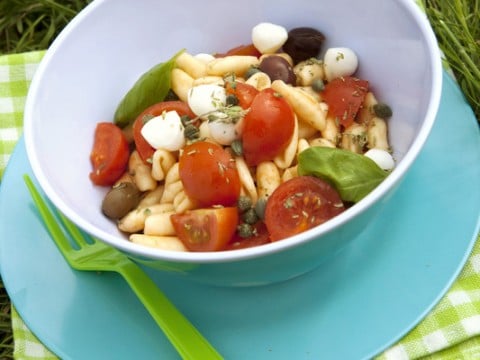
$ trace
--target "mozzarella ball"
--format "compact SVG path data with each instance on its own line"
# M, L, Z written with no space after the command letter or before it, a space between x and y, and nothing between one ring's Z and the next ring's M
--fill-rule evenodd
M375 148L371 148L373 149L368 150L364 155L368 157L374 161L380 168L384 170L389 171L393 169L395 165L395 162L392 156L389 152L382 149Z
M206 64L215 59L215 57L213 55L205 53L198 53L200 54L196 54L194 57L199 60Z
M187 100L189 106L192 111L196 115L205 119L213 112L226 106L226 99L227 95L224 87L218 85L212 84L202 84L193 87L188 91Z
M252 28L252 42L255 47L260 53L265 54L272 54L279 50L283 45L286 41L288 37L288 32L284 27L270 23L260 23Z
M142 127L141 132L142 135L151 146L156 149L164 149L168 151L176 151L185 146L184 128L180 117L176 111L169 111L151 119Z
M235 140L240 138L240 134L237 128L236 124L228 120L224 121L220 119L208 122L209 132L211 138L218 143L222 145L229 145Z
M358 59L355 53L351 49L344 47L340 47L336 48L329 48L326 52L324 56L324 70L327 81L330 81L336 78L344 76L349 76L355 73L358 67Z

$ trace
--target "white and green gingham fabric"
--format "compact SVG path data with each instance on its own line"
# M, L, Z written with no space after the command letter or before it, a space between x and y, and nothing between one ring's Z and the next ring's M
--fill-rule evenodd
M480 359L480 238L479 238L463 270L456 281L448 292L428 315L408 334L396 344L377 357L382 360L433 359L437 360L470 359ZM23 111L29 85L36 68L44 53L40 51L20 54L0 56L0 180L16 143L22 133ZM14 334L14 355L16 359L56 359L55 355L50 352L28 329L12 306L12 326Z

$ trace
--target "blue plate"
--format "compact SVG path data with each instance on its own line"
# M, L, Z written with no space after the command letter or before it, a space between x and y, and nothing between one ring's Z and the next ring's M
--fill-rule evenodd
M398 190L386 205L380 219L339 254L313 272L289 282L257 288L218 288L191 283L186 280L148 270L158 284L179 308L219 350L227 359L317 359L321 358L360 359L374 356L401 338L427 314L451 285L468 257L479 229L480 199L480 136L476 119L452 79L445 75L442 103L437 121L425 148ZM36 213L22 180L22 174L31 172L22 140L12 156L0 190L0 261L2 278L16 308L31 330L54 352L64 359L176 359L177 355L160 330L121 278L113 273L81 273L70 269L51 240Z

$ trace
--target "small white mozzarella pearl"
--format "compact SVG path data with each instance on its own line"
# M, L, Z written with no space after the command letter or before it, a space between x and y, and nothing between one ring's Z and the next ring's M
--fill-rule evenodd
M161 148L170 151L176 151L185 146L184 128L180 117L176 111L169 111L151 119L142 127L141 132L142 135L145 139L153 148L157 149Z
M222 145L229 145L235 140L240 138L240 135L236 125L237 124L219 119L218 120L210 121L208 122L209 132L211 138L218 143Z
M364 155L368 157L374 161L378 166L384 170L388 171L393 169L395 165L395 161L390 153L382 149L373 148L369 150L364 154Z
M336 48L329 48L326 52L324 56L324 67L325 75L328 82L336 78L344 76L349 76L355 73L357 69L358 65L358 59L356 54L351 49L344 47L340 47Z
M252 28L252 42L255 47L260 53L265 54L270 54L274 53L282 47L286 41L288 37L288 33L286 29L282 26L270 23L260 23Z
M189 106L192 111L198 116L205 118L211 113L225 106L226 102L226 92L224 87L218 85L212 84L203 84L192 87L188 92L187 101Z
M199 60L206 64L215 59L215 57L213 55L205 53L198 53L200 54L196 54L194 57Z

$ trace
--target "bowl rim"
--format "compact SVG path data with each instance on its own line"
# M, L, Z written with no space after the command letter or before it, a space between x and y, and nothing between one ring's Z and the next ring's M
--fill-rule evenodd
M330 233L372 206L383 197L400 182L417 157L431 132L440 104L442 84L442 69L441 54L435 35L426 15L413 0L397 0L398 4L403 7L418 25L428 49L428 54L431 65L431 90L424 121L413 143L389 176L361 201L334 218L316 227L286 239L256 247L226 251L208 252L181 252L164 250L133 243L127 240L93 226L73 212L50 184L46 175L39 163L34 147L34 142L33 134L29 130L34 117L33 107L39 92L39 86L44 76L49 63L62 42L82 19L107 0L96 0L86 6L63 30L57 37L45 54L36 71L32 80L25 104L24 119L24 135L27 154L34 174L42 189L53 204L66 216L82 229L104 242L129 254L149 259L160 260L172 262L197 264L206 263L233 262L271 255L306 243L313 240L316 236Z

